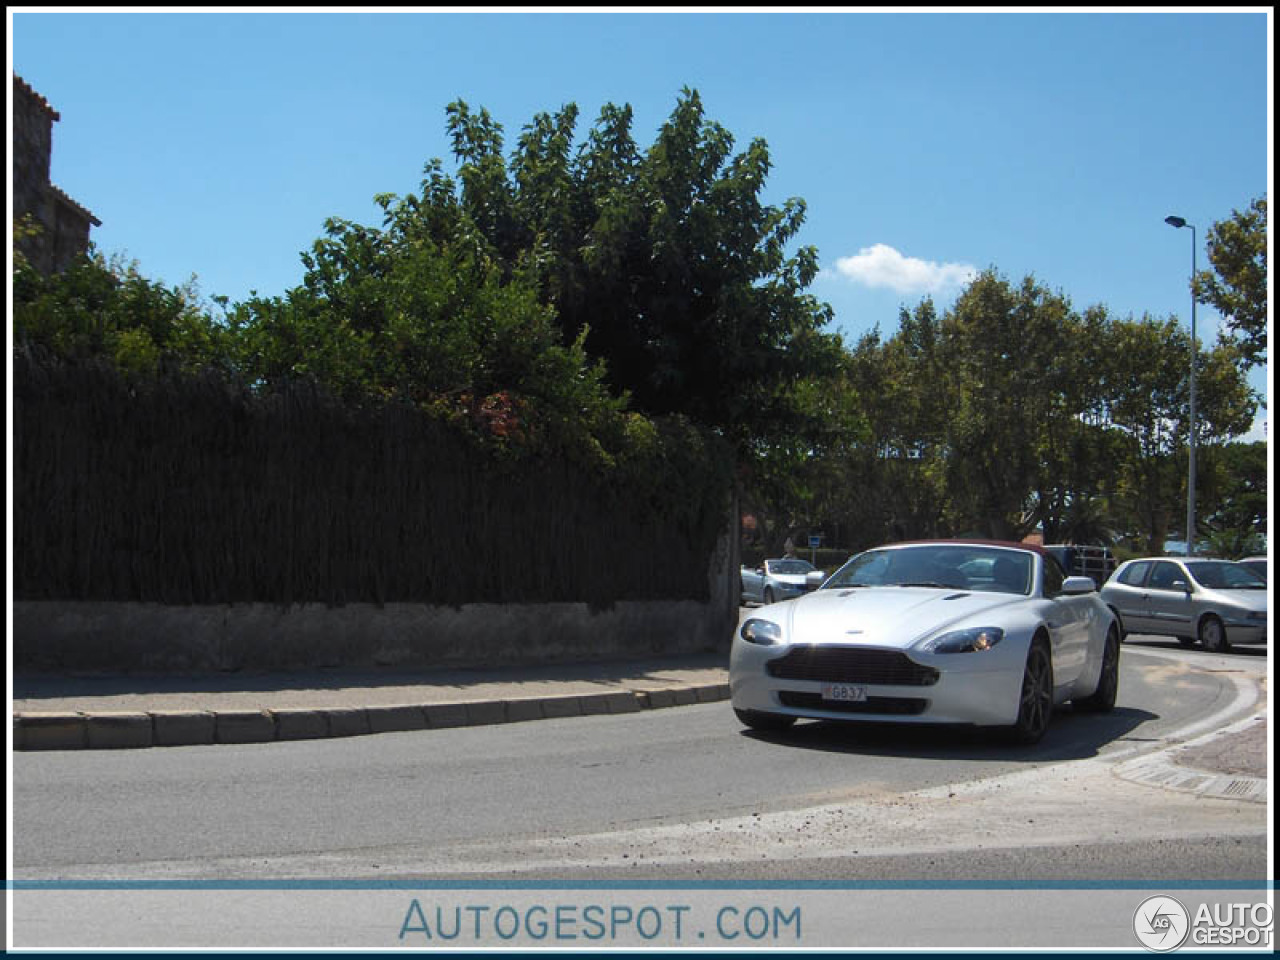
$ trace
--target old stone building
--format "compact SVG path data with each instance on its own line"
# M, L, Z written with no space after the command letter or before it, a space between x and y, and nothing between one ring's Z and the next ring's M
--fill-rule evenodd
M15 74L13 78L13 118L12 139L14 216L18 221L28 214L40 229L33 237L20 237L17 246L36 268L46 274L64 270L73 259L88 248L90 227L102 225L93 213L73 200L50 182L50 169L53 123L61 118L46 100Z

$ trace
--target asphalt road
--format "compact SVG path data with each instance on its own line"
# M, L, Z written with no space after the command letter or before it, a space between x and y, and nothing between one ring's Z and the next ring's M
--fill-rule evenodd
M139 751L13 754L13 859L15 879L155 879L476 876L740 876L787 879L799 876L932 875L935 870L994 878L1038 877L1035 861L1008 851L1032 847L1060 850L1039 872L1051 876L1171 875L1197 864L1197 876L1256 878L1265 859L1265 807L1191 801L1111 777L1110 761L1229 715L1266 665L1266 655L1225 657L1127 644L1119 708L1108 716L1060 714L1042 744L1030 750L1001 745L980 732L806 723L781 736L745 733L725 702L652 712L346 739Z

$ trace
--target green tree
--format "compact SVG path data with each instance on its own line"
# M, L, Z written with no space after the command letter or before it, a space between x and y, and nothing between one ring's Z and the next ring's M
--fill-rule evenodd
M508 272L477 242L464 206L454 204L437 168L428 166L423 196L442 202L440 207L414 198L377 197L386 215L381 230L333 218L303 260L306 270L302 284L282 297L254 298L236 306L231 318L240 348L237 364L246 378L266 388L299 377L311 378L349 402L386 399L404 400L466 425L495 445L528 451L567 446L591 460L607 464L625 432L624 401L611 393L603 379L603 367L585 354L583 334L564 345L550 308L540 302L534 279L523 268Z
M143 276L136 262L125 263L120 257L108 259L93 248L63 271L46 276L38 272L19 254L15 254L13 281L13 321L16 345L41 348L69 361L106 358L119 368L136 373L150 373L162 368L194 370L210 366L224 367L229 350L228 329L213 318L201 304L194 276L184 285L171 287ZM40 228L16 224L15 234Z
M942 320L938 391L947 411L945 475L960 529L1002 539L1019 540L1039 525L1044 508L1034 495L1063 480L1060 460L1079 448L1080 418L1086 404L1087 330L1065 296L1048 290L1028 275L1016 288L990 269L973 280Z
M1267 530L1268 510L1267 496L1268 450L1265 440L1250 443L1234 442L1211 446L1205 450L1202 478L1205 513L1198 518L1198 528L1208 540L1211 554L1233 559L1261 552Z
M1246 211L1233 211L1230 218L1213 224L1207 235L1208 254L1212 269L1198 272L1192 288L1197 301L1215 307L1224 318L1227 328L1238 339L1241 359L1248 365L1266 364L1268 299L1267 236L1267 199L1263 197L1253 200Z
M943 364L941 322L931 299L925 298L912 310L900 309L898 333L885 342L877 329L863 337L851 352L849 375L868 422L868 439L845 459L844 509L842 526L853 531L850 547L861 547L884 541L943 535L950 532L947 519L952 507L946 480L946 402L939 395Z
M804 202L794 198L779 207L761 201L771 163L765 142L757 139L735 156L730 133L705 117L700 95L686 88L651 148L641 152L631 136L631 108L607 105L576 153L572 147L578 108L570 104L554 115L539 114L523 131L507 167L502 167L503 131L483 110L476 114L460 100L447 109L462 186L461 207L488 250L508 273L526 269L553 312L567 342L586 329L585 349L605 363L610 384L648 414L680 414L724 432L749 457L764 437L783 443L808 430L817 441L827 432L822 413L805 406L806 384L837 376L840 360L840 338L821 332L832 316L829 308L805 292L817 273L817 253L808 246L789 252L804 218Z
M1107 423L1121 434L1124 452L1119 464L1118 496L1147 552L1161 552L1171 524L1185 505L1189 424L1188 361L1191 339L1174 317L1161 321L1146 315L1140 320L1113 320L1106 337L1101 391ZM1211 351L1200 350L1198 361L1197 446L1207 446L1247 431L1257 404L1240 369L1233 345L1221 343ZM1197 483L1197 514L1203 496Z

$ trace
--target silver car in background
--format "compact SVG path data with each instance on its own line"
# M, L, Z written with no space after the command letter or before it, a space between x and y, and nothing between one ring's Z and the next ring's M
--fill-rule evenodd
M796 597L807 592L806 578L816 570L809 562L789 557L776 559L767 559L756 569L744 567L740 569L742 602L754 602L768 604Z
M1242 564L1222 560L1160 557L1131 560L1122 565L1100 590L1102 599L1115 613L1125 634L1146 634L1175 637L1185 645L1201 644L1207 650L1224 653L1234 644L1266 644L1269 637L1266 581Z
M1269 580L1269 558L1265 556L1256 556L1252 557L1247 557L1236 562L1256 573L1265 580Z

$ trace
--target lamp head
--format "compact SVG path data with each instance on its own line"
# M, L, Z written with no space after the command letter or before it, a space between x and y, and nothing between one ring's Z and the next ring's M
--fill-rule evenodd
M1187 226L1187 222L1184 218L1177 216L1172 216L1172 215L1165 218L1166 223L1176 228L1181 228Z

